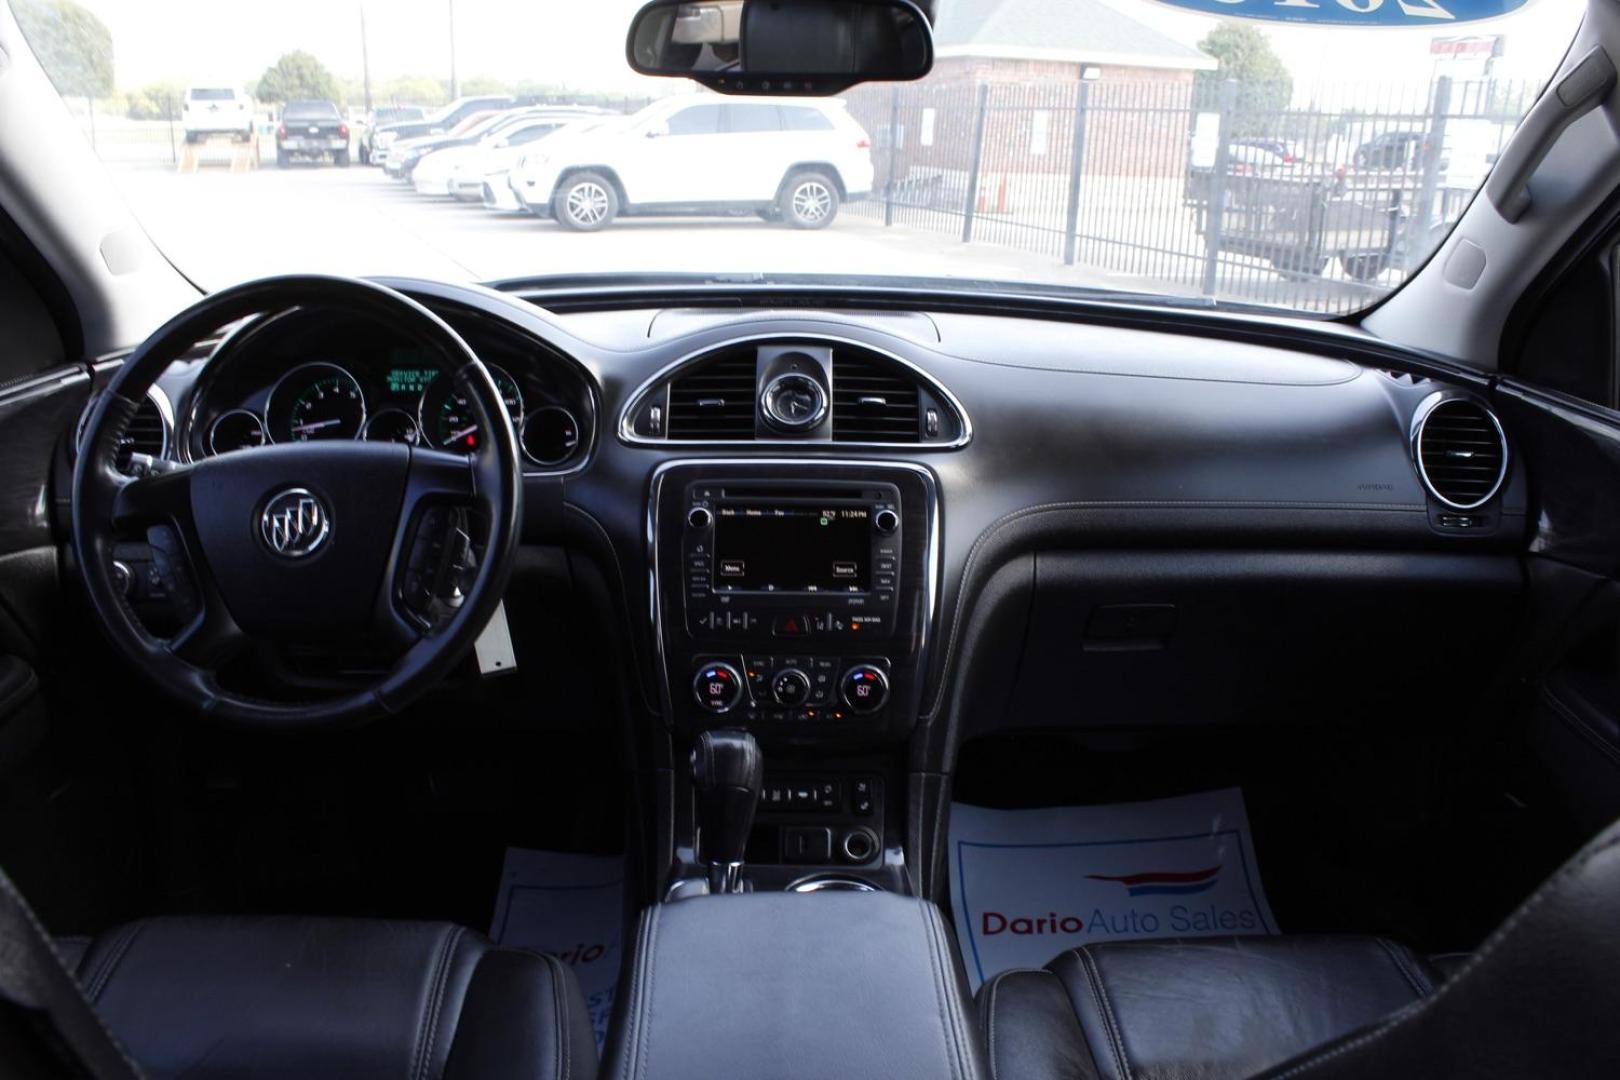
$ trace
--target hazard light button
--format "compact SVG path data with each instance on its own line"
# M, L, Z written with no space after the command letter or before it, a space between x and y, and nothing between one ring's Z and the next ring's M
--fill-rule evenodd
M809 636L813 631L812 624L809 618L802 614L784 614L776 617L773 627L773 636L787 638Z

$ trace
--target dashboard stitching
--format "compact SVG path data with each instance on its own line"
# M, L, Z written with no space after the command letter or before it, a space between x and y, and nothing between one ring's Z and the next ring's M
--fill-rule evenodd
M1388 512L1425 512L1427 508L1421 504L1383 504L1257 500L1232 502L1189 500L1083 500L1040 504L1011 511L995 521L980 533L969 552L958 581L951 626L940 672L941 676L925 714L930 717L936 714L942 702L956 655L956 645L965 606L965 592L982 549L994 535L1009 525L1026 517L1072 510L1127 509L1245 509L1262 510L1285 509L1308 510L1342 510Z

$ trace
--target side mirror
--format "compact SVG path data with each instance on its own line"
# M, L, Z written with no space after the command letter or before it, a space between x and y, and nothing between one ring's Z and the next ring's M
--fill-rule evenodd
M667 122L663 121L657 121L649 126L645 133L645 137L650 139L663 137L668 135L669 131Z
M908 81L924 77L933 64L932 34L926 17L912 0L653 0L634 17L626 44L631 68L645 75L689 78L721 93L827 95L864 81Z

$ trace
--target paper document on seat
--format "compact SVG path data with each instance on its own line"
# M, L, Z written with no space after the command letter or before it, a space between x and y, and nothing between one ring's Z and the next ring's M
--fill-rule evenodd
M950 889L957 932L973 990L997 972L1016 967L1041 967L1066 948L1119 939L1278 933L1261 884L1241 791L1235 788L1147 802L1022 810L995 810L959 803L952 805L949 855Z
M557 956L573 969L588 1002L599 1050L603 1045L619 972L623 929L624 857L584 855L507 848L491 938L501 945L532 948Z

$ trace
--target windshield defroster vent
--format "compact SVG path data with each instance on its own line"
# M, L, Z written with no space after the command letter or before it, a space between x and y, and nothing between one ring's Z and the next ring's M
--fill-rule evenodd
M846 349L836 349L833 354L832 373L833 393L832 416L832 437L835 442L918 442L921 438L921 415L920 392L915 378L899 367Z
M1466 510L1480 507L1498 493L1507 472L1507 447L1504 433L1494 415L1482 405L1467 399L1441 399L1420 415L1414 437L1414 453L1422 481L1431 494L1451 508Z
M669 396L668 436L673 439L706 440L749 440L755 436L756 350L751 347L720 355L671 380Z

